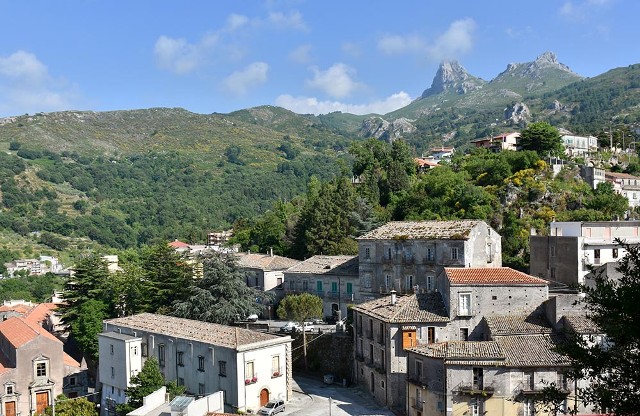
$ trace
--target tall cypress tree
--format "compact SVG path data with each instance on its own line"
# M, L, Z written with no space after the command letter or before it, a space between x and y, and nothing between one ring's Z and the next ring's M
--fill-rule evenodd
M161 242L145 249L142 256L142 264L144 280L148 290L146 302L143 306L144 310L151 312L169 312L171 303L184 300L188 296L190 287L193 283L193 269L187 258L179 253L165 242Z

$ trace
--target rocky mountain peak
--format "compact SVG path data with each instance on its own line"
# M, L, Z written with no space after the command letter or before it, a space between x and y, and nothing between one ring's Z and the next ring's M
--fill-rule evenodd
M440 65L432 82L431 87L423 92L421 98L425 98L429 96L438 94L447 91L454 91L459 94L463 94L476 89L481 88L484 82L478 78L474 77L467 72L465 68L456 61L443 61Z
M556 54L550 51L547 51L537 57L535 61L535 63L542 64L546 63L549 64L558 64Z

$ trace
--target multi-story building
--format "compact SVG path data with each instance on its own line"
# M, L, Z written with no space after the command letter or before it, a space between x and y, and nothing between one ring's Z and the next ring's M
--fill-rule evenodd
M390 296L362 303L354 307L355 380L372 393L377 402L396 408L404 409L406 397L407 349L420 345L462 340L483 340L487 336L485 328L481 323L484 315L493 312L520 314L534 309L547 299L548 293L546 281L509 268L500 267L496 268L444 268L431 290L400 297L393 292Z
M477 148L485 148L495 153L507 150L515 151L518 150L518 140L520 136L520 132L514 132L510 133L506 133L491 137L479 139L471 141Z
M606 181L605 170L594 166L585 165L580 167L580 174L584 181L591 186L592 189L597 189L598 184L602 183Z
M271 293L273 298L272 303L264 306L263 315L267 318L271 319L275 312L274 304L278 302L283 298L285 293L284 289L285 271L299 263L301 261L281 256L275 255L271 250L269 254L251 253L238 253L236 256L240 268L244 271L247 285L261 291Z
M285 294L293 294L303 292L312 293L323 298L323 313L326 318L346 317L348 306L363 301L360 292L359 265L358 256L334 256L316 255L291 267L284 272L285 278Z
M435 279L444 267L497 267L502 265L501 248L501 236L484 222L477 220L455 220L453 221L418 221L390 222L358 238L359 248L360 290L364 298L372 299L395 289L398 293L411 293L419 287L428 291L435 288Z
M129 384L131 376L141 369L146 357L156 357L165 378L185 387L187 392L193 395L204 396L222 390L227 408L241 411L256 410L272 398L289 400L292 394L291 351L291 338L287 336L282 337L240 328L166 316L145 313L136 315L104 321L104 331L99 336L99 376L103 387L101 400L103 415L110 414L116 404L126 402L125 391Z
M76 397L87 393L87 375L86 368L63 351L63 343L37 323L33 318L14 316L0 322L0 389L0 402L3 416L31 415L43 413L45 408L51 406L57 396L64 393L69 397Z
M626 198L628 201L629 207L633 209L640 206L640 177L639 177L624 173L610 172L605 172L606 181L612 183L615 191Z
M640 244L640 221L600 221L596 222L552 222L547 236L530 235L530 274L548 280L552 283L563 286L581 284L585 283L585 277L590 271L591 266L596 266L611 262L616 262L626 254L626 250L615 240L619 239L630 244Z
M565 148L565 153L569 156L582 156L591 153L597 152L598 148L598 138L593 136L583 137L584 136L566 135L566 134L561 136L562 142Z

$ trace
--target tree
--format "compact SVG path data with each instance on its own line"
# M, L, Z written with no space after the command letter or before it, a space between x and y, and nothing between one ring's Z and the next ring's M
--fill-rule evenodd
M127 398L127 402L116 407L119 414L125 415L129 412L142 406L143 402L143 398L165 385L165 379L160 371L158 362L156 358L152 356L147 358L140 372L133 376L130 381L130 386L126 389L125 394Z
M143 249L142 260L143 278L146 283L148 291L145 304L141 309L151 312L161 312L169 310L173 302L183 301L189 294L189 289L193 282L193 271L186 258L175 250L165 242L161 242Z
M262 303L266 294L246 285L244 272L240 270L234 257L214 252L206 255L201 258L203 266L203 278L191 286L189 295L185 300L174 303L171 314L179 317L222 324L228 324L252 314L258 314L262 312Z
M92 299L105 299L106 291L106 286L109 274L106 261L97 254L94 253L79 259L73 269L74 273L67 282L64 293L65 304L61 307L62 311L62 316L64 323L70 325L81 315L80 309L84 303Z
M322 316L323 308L322 298L308 293L304 293L297 295L288 295L281 301L277 309L277 315L282 319L287 319L295 321L301 325L303 337L303 351L305 370L308 370L306 340L306 332L304 329L304 322L314 317Z
M563 152L563 145L560 133L557 129L546 122L536 122L530 124L523 130L521 132L519 143L523 150L529 150L536 151L541 157L545 157L549 155L561 156Z
M55 400L55 416L98 416L98 411L96 405L83 397L69 399L64 395L58 395ZM50 406L45 409L45 416L53 416L53 407Z
M107 317L106 306L101 300L91 299L81 304L78 310L78 315L71 323L71 333L82 349L87 356L96 362L98 359L98 334L102 332L103 326L103 320Z
M134 263L124 264L123 269L110 274L108 282L108 292L110 300L109 304L113 306L109 315L116 317L128 316L145 311L145 300L148 296L148 285L144 278L144 274L142 268L137 264Z
M560 346L560 351L569 357L572 367L571 378L588 380L588 386L581 389L581 396L585 404L595 405L607 413L619 416L630 415L637 415L640 408L640 366L640 327L636 322L640 312L640 246L625 244L618 240L627 253L619 263L617 269L621 276L617 279L603 274L596 274L592 287L584 285L579 288L585 296L579 301L585 305L587 315L596 326L599 332L605 335L604 339L594 336L586 338L578 334L569 337L568 342Z

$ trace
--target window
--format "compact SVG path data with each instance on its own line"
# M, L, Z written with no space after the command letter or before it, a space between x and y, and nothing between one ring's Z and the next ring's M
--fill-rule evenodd
M419 380L421 379L423 370L423 364L421 360L417 360L416 358L415 363L415 371L416 379Z
M205 357L203 356L198 356L198 371L199 371L203 372L205 370L204 365L205 367Z
M558 372L556 378L556 387L562 390L568 390L567 381L565 374L561 372Z
M114 345L112 344L110 344L110 355L113 355L114 353Z
M5 389L6 394L10 395L14 393L14 385L7 385Z
M451 256L451 260L458 260L459 256L459 252L458 247L451 247L450 256Z
M467 316L471 315L471 294L469 293L460 293L459 296L458 315L463 316Z
M141 343L141 355L144 357L146 357L148 353L148 350L147 343Z
M473 389L476 390L482 390L484 386L483 385L483 368L479 367L475 367L472 369L473 375Z
M205 395L205 387L204 383L199 383L198 388L198 394L201 395Z
M219 367L219 375L222 376L226 377L226 361L218 361Z
M158 344L158 361L160 366L164 366L165 364L165 345L163 344Z
M385 275L385 289L388 290L389 290L390 284L390 279L391 281L390 275L386 274L388 275Z
M136 356L138 355L138 348L139 347L135 346L131 349L133 349L133 355Z
M406 286L407 290L411 290L413 287L413 275L407 275L406 278Z
M115 378L115 371L114 367L110 367L111 371L111 378Z
M369 247L365 247L364 251L365 257L364 255L365 259L370 259L370 249Z
M278 288L282 288L283 278L279 277L278 279L277 277L277 281L276 285Z
M323 283L322 281L318 281L316 282L317 292L319 292L319 293L323 291Z
M379 326L379 343L384 345L385 337L384 327L384 323L380 321Z
M523 381L524 389L530 391L534 390L534 373L531 371L525 371L527 372L523 372Z
M177 354L177 365L182 367L183 365L184 367L183 357L183 353L182 351L178 351Z
M255 282L254 286L257 286L255 287L259 286L259 277L255 277Z
M382 370L385 370L386 368L386 357L384 349L380 349L380 363Z
M427 249L427 261L431 261L430 262L434 261L435 257L435 249L431 247L430 247L428 248Z
M532 400L526 400L523 404L523 416L534 416L535 414L535 402Z
M303 290L306 291L308 290L308 281L304 280L306 281L303 281Z
M353 284L348 282L347 284L346 282L346 293L348 294L352 294L353 292Z
M460 328L460 340L463 341L468 341L469 333L469 328Z
M613 248L612 251L612 257L614 258L618 258L618 250L617 248Z
M416 333L416 329L405 329L407 330L403 330L402 337L402 348L404 349L411 348L417 345Z
M245 363L245 378L248 379L252 379L254 376L254 362L252 361Z
M470 404L471 416L479 416L483 413L482 408L482 399L480 398L475 397L471 399Z
M289 288L290 290L294 290L295 288L295 281L291 280L290 282L289 280Z
M272 356L272 374L275 378L276 377L280 375L280 357L279 355L276 355Z
M489 263L493 262L493 255L492 244L490 243L488 243L486 247L487 263Z
M555 246L551 246L550 249L550 253L551 257L555 257L556 255L556 248Z
M435 327L427 327L427 342L430 343L434 343L435 341Z
M45 362L39 362L37 363L36 364L36 377L46 377L47 375L47 366Z
M599 259L600 259L600 249L594 249L594 258Z
M339 291L338 288L338 283L336 282L331 282L331 292L333 293L337 293Z
M73 386L77 385L76 384L76 378L74 377L70 377L68 383L68 385Z
M434 288L434 277L432 276L427 276L427 289L428 291L432 291Z
M387 257L390 261L392 258L392 251L391 247L388 247L387 250Z

